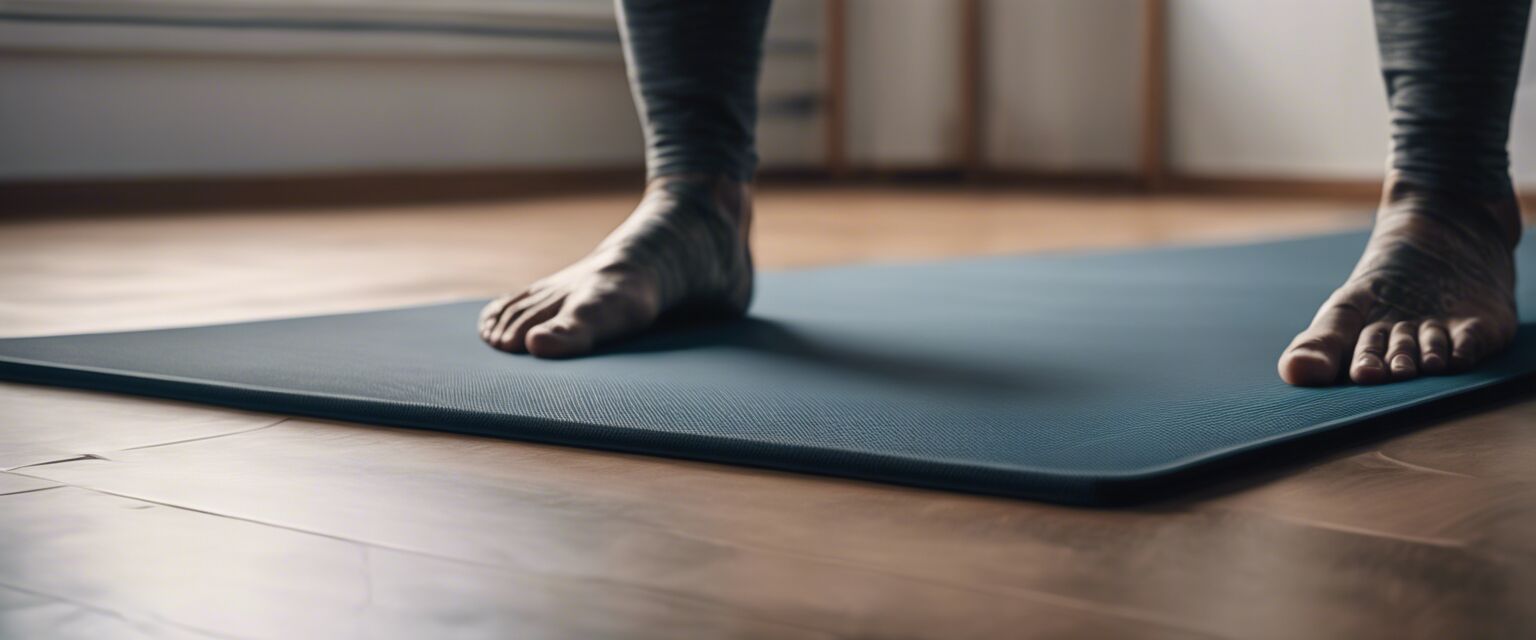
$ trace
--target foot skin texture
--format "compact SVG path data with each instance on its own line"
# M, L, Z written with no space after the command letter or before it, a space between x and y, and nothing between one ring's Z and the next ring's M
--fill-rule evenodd
M494 348L513 353L528 353L540 358L565 358L589 354L597 347L646 330L667 314L696 318L736 317L745 313L752 295L753 271L748 242L751 214L750 187L730 180L699 176L666 176L651 180L637 209L589 255L561 271L539 281L519 293L494 300L482 310L479 320L480 337Z
M1295 338L1278 361L1279 376L1292 385L1319 386L1334 384L1345 374L1357 384L1375 384L1407 380L1420 376L1465 371L1509 346L1516 332L1514 248L1520 237L1520 215L1513 198L1498 202L1473 202L1389 181L1371 239L1352 275L1322 306L1309 327Z

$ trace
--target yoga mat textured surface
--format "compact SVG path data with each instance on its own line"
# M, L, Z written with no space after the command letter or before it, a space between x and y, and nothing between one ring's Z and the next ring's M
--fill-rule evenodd
M1376 387L1292 388L1276 378L1275 358L1352 266L1366 238L1361 233L1251 245L975 259L927 264L858 266L771 273L762 278L752 319L731 324L670 329L593 357L554 362L500 353L480 344L473 326L480 302L165 330L0 340L0 378L144 394L279 412L633 451L1088 504L1200 464L1499 384L1527 385L1536 367L1536 316L1526 310L1515 348L1474 372ZM1522 247L1520 308L1536 310L1533 243Z

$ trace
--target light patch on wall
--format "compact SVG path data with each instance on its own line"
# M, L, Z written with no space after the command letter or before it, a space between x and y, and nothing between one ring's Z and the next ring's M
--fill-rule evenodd
M1118 0L1036 0L1028 2L994 1L986 3L987 67L984 129L989 162L997 168L1094 171L1128 171L1135 168L1138 156L1140 99L1141 5Z
M848 37L849 103L848 155L859 166L914 168L953 166L960 149L955 135L959 114L959 16L955 3L926 0L850 0Z

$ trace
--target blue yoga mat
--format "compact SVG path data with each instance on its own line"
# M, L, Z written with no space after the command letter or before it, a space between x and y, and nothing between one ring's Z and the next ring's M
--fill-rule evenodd
M480 301L340 315L149 331L0 340L0 378L166 397L267 411L569 444L1078 503L1104 502L1207 463L1499 385L1528 385L1536 366L1535 247L1528 240L1521 251L1522 327L1515 348L1472 373L1374 387L1292 388L1276 378L1275 358L1352 266L1366 240L1360 233L1251 245L975 259L924 264L856 266L771 273L763 276L751 319L730 324L670 328L593 357L548 362L494 351L477 340L474 324Z

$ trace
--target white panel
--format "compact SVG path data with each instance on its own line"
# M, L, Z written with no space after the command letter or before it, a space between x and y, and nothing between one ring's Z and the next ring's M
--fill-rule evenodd
M53 34L123 33L130 42L162 42L159 51L67 52L0 52L0 179L245 174L289 174L315 171L640 165L643 159L641 135L617 46L526 50L507 42L420 35L244 31L237 46L216 52L200 48L228 30L97 26L60 28ZM821 145L817 105L821 69L814 43L803 36L819 33L819 4L813 0L782 0L774 15L775 51L765 64L762 96L766 104L791 106L763 113L761 132L764 163L802 165L819 160ZM306 50L311 41L330 37L327 50Z
M848 11L848 156L858 166L925 167L952 164L958 156L957 131L959 111L959 21L955 3L936 0L850 0Z
M823 124L823 61L818 47L823 27L823 0L774 0L769 27L768 54L765 58L759 92L761 106L757 134L759 152L764 167L820 167L824 159ZM795 46L795 42L813 45L809 47Z
M370 168L417 168L638 163L642 156L639 130L619 61L558 64L509 60L414 61L72 56L0 57L0 85L8 99L0 102L0 175L11 178L48 176L273 173Z
M994 0L986 4L987 42L986 148L989 160L995 167L1056 170L1125 171L1134 169L1138 158L1140 99L1140 4L1124 0Z
M1327 0L1180 0L1171 3L1171 159L1179 171L1208 175L1373 179L1382 174L1388 151L1389 127L1369 2ZM1536 72L1527 64L1514 118L1511 146L1516 180L1526 187L1536 187ZM1529 64L1536 41L1528 41L1526 59Z
M1386 107L1379 72L1369 3L1328 0L1181 0L1170 3L1170 157L1176 170L1195 174L1359 178L1380 176L1388 144Z
M1521 85L1517 94L1511 134L1511 157L1513 178L1522 189L1536 190L1536 37L1531 34L1528 25L1527 40L1523 60Z

